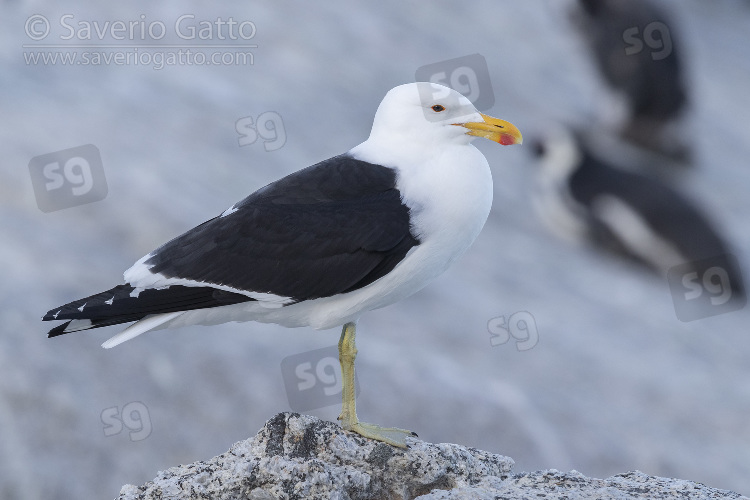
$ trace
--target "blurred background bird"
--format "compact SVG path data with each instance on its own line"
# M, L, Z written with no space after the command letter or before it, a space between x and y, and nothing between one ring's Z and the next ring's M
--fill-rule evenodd
M683 49L672 16L653 0L579 0L573 12L574 22L586 44L593 63L610 92L609 99L601 101L599 109L603 119L616 129L621 139L649 153L656 153L659 164L654 169L672 166L686 166L691 164L690 144L685 139L683 122L689 114L690 94L685 74Z
M597 134L578 131L571 127L556 123L534 141L531 149L539 160L538 185L534 200L537 211L550 230L568 240L590 243L613 254L643 264L664 278L670 268L688 263L695 272L700 270L694 263L729 254L730 250L715 226L692 201L657 177L617 166L619 150L597 143ZM734 300L745 300L745 291L741 271L731 261L725 271Z

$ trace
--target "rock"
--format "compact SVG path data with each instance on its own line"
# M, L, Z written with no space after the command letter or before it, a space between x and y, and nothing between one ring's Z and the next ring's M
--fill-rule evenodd
M525 498L564 499L699 498L747 498L731 491L713 489L690 481L653 477L637 471L602 479L589 478L575 471L565 473L553 470L511 475L513 460L507 457L454 444L433 444L414 439L409 441L409 449L403 450L344 431L335 423L296 413L280 413L268 421L255 437L234 444L228 452L207 461L174 467L158 473L155 479L141 486L124 485L117 500L182 499L242 499L261 500L284 499L496 499L518 499Z

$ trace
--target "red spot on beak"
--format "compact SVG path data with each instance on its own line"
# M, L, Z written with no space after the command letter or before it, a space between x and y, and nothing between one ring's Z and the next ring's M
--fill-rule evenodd
M512 145L516 143L516 141L514 137L508 134L501 134L500 143L502 145Z

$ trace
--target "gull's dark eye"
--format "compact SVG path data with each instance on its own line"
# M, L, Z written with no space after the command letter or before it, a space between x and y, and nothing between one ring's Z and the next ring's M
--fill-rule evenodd
M441 112L445 110L445 107L441 105L437 104L431 107L432 110L436 112Z

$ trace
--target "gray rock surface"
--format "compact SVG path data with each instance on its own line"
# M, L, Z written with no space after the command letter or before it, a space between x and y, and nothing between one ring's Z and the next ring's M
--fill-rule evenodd
M175 467L160 472L155 479L141 486L124 485L117 500L178 499L413 499L519 499L534 498L557 499L655 499L670 498L691 499L748 498L732 491L715 489L691 481L650 476L636 470L604 479L589 478L575 471L563 472L552 470L511 474L514 463L511 458L454 444L432 444L416 439L410 440L408 450L402 450L344 431L335 423L296 413L279 413L267 422L254 438L235 443L228 452L208 460Z

